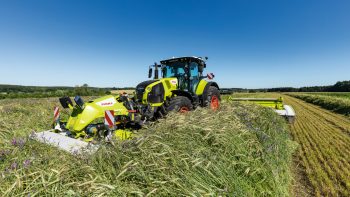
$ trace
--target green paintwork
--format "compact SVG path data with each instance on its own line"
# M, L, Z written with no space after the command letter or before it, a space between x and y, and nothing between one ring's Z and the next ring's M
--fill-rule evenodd
M230 97L229 100L238 101L246 101L253 102L262 106L269 107L279 110L283 110L284 109L283 104L283 99L284 98L280 97L276 99L270 98L234 98Z
M147 99L148 95L151 91L154 86L160 83L162 83L165 92L163 101L165 101L167 97L168 98L173 97L173 95L172 91L178 89L178 79L175 77L171 77L173 78L163 78L147 86L143 95L142 104L143 104L147 105L148 103ZM160 103L154 103L150 105L153 107L157 107L162 105L164 103L162 102Z
M147 86L143 95L142 102L142 104L146 105L150 104L153 107L158 107L162 105L166 99L166 98L170 98L175 96L173 92L171 91L179 89L178 88L178 79L175 77L171 77L173 78L162 78L155 82ZM165 91L163 102L159 103L148 103L147 98L153 87L160 83L162 83ZM203 93L205 88L208 83L206 80L202 79L201 79L196 88L196 95L201 96Z
M196 95L202 95L206 86L208 83L206 80L202 79L201 79L197 86L196 90L195 94L196 92Z
M72 132L79 134L79 133L83 133L83 130L87 125L92 123L95 119L100 118L104 118L105 111L108 110L114 110L114 115L117 116L128 116L129 113L127 109L123 104L122 102L118 102L118 100L119 96L108 95L97 99L92 101L86 102L84 105L84 110L80 109L78 106L74 106L71 116L69 118L67 123L66 128Z

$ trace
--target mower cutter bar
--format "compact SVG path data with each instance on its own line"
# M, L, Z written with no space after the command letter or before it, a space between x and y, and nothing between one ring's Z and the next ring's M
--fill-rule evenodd
M46 130L48 131L39 132L32 135L31 134L31 138L37 141L50 145L57 147L62 150L66 151L72 154L89 153L93 153L98 149L98 145L94 145L87 142L86 142L66 136L66 132L56 133L52 132L52 130Z
M232 101L279 101L278 99L272 98L231 98Z

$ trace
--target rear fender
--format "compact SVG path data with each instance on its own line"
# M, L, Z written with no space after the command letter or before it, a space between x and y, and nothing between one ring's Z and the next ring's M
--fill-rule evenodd
M209 91L209 87L213 86L219 89L217 90L221 90L220 89L217 83L215 82L208 82L205 87L203 91L203 94L201 96L202 102L203 104L206 99L207 99Z
M198 84L196 90L196 95L202 95L208 83L206 80L202 79L201 80Z

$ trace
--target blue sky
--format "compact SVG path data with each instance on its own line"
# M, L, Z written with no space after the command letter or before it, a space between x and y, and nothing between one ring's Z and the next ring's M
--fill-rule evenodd
M146 79L148 66L156 61L175 56L209 56L207 71L216 74L215 80L223 87L262 88L266 87L328 85L340 80L350 80L350 1L291 0L287 1L252 0L232 1L196 1L190 0L164 1L121 1L37 0L27 1L0 1L0 84L41 85L61 85L72 86L86 84L99 87L116 87L133 86Z

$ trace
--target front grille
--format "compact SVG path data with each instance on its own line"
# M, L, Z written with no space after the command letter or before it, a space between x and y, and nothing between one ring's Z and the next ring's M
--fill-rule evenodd
M159 103L163 102L164 94L164 88L162 84L163 83L160 83L152 87L152 89L148 96L148 101L151 103Z
M143 97L143 94L145 90L144 88L137 88L136 91L136 95L137 101L141 102Z
M136 97L138 102L142 102L143 95L145 91L145 88L149 85L157 81L158 80L150 80L142 82L136 86Z

